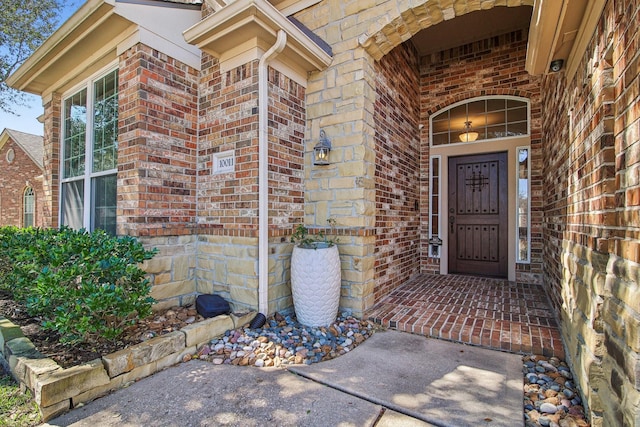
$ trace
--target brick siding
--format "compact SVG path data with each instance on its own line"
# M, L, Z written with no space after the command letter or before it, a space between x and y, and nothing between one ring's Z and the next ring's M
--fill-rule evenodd
M374 294L376 302L394 289L419 273L420 257L416 256L420 250L419 184L421 155L420 150L418 124L420 117L420 82L418 72L418 58L415 50L410 44L401 44L375 64L376 70L376 100L374 113L376 152L376 218L375 279L376 285Z
M43 190L44 194L43 209L44 220L42 225L46 227L57 227L59 224L59 219L60 163L61 138L62 132L62 103L60 94L54 93L50 98L44 102L44 125L43 148Z
M169 236L193 234L196 211L196 160L198 105L198 71L166 55L138 43L120 57L119 78L119 127L117 216L119 233L137 236Z
M203 61L200 96L200 140L198 154L198 215L199 251L197 264L198 290L202 292L216 292L222 294L238 307L257 308L258 264L257 250L258 240L259 179L258 174L258 60L221 73L216 59L203 53ZM304 196L303 179L305 120L305 88L273 68L268 68L268 156L269 264L269 298L270 310L285 310L291 307L288 270L291 246L287 239L295 223L301 222L304 214ZM235 171L214 175L214 154L233 149L235 160Z

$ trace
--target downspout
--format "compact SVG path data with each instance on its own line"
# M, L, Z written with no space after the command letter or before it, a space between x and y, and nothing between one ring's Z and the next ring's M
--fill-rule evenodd
M258 73L259 133L259 205L258 210L259 218L258 265L258 300L259 312L268 315L268 63L282 52L286 44L287 36L284 30L278 30L276 43L260 58L258 66Z

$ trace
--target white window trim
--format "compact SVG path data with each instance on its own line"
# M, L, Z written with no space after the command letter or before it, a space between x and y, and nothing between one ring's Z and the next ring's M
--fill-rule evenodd
M515 171L516 185L516 201L515 212L516 216L515 221L515 237L516 241L515 248L516 251L515 258L517 264L530 264L531 260L531 168L531 147L527 145L528 146L520 146L516 147ZM519 259L519 250L518 201L519 179L519 158L518 154L521 149L526 149L528 153L527 184L527 193L528 197L527 210L527 246L528 244L527 258L522 260Z
M35 226L35 216L36 208L35 204L36 202L35 191L32 186L27 186L23 189L22 206L23 204L22 213L22 217L23 227L27 227L26 222L26 218L27 214L30 214L32 218L32 222L31 226ZM32 211L27 213L27 191L29 191L32 193L28 196L32 197L31 205Z
M59 175L61 178L59 182L58 211L58 226L62 226L63 214L63 197L62 184L81 180L84 182L83 207L83 228L90 231L92 227L91 208L93 204L91 188L92 178L117 173L117 167L109 170L92 173L93 157L93 117L94 83L108 74L118 70L118 62L114 61L69 90L65 92L61 98L61 115L59 169ZM65 152L64 135L65 112L64 103L70 97L83 90L87 90L86 97L87 101L85 147L85 166L83 175L68 178L64 178L64 164Z
M531 106L530 99L522 97L510 95L487 95L463 100L448 106L430 115L429 120L429 143L430 147L441 147L454 146L471 145L481 143L485 141L492 141L509 140L509 139L526 137L531 135ZM523 102L526 104L527 110L527 133L524 135L519 135L499 138L481 139L471 142L458 142L433 146L433 117L459 106L482 100L489 100L487 99L513 100Z
M442 241L444 240L441 234L442 228L442 166L442 155L433 155L430 157L429 196L429 203L428 222L429 226L428 239L430 239L436 234ZM438 231L437 229L435 234L432 226L433 202L433 192L434 184L433 163L436 158L439 162L438 187L438 193L439 197L438 202ZM429 244L428 255L429 258L441 258L443 245L438 248L438 255L436 256L432 254L431 244Z

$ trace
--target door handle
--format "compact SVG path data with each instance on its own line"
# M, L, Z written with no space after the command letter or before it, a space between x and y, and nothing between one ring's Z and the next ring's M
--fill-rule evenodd
M456 216L452 215L449 218L450 229L450 233L454 234L454 229L455 217Z

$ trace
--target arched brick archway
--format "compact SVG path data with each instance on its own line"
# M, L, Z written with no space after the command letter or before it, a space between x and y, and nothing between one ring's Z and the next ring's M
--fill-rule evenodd
M485 1L475 0L428 0L416 6L401 4L397 9L397 15L389 15L376 21L376 26L360 36L359 43L376 61L380 59L398 45L408 40L420 31L442 22L447 21L471 12L491 9L498 6L516 7L521 6L533 6L534 0L489 0Z

